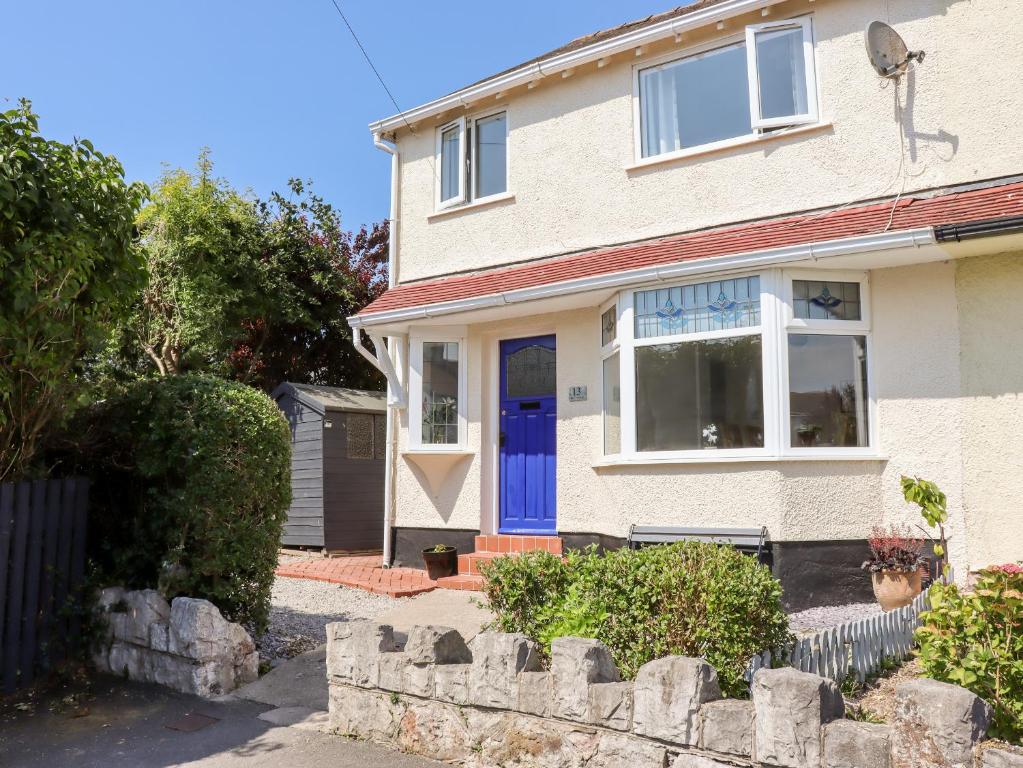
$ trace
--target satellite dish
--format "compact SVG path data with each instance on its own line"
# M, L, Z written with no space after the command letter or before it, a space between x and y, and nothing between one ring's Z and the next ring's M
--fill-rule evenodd
M873 21L868 26L865 33L865 40L868 56L872 65L881 77L897 78L906 72L911 61L923 62L925 55L924 51L909 51L901 36L889 25L880 21Z

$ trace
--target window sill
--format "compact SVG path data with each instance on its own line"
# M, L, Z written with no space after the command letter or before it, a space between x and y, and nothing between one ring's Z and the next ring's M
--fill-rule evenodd
M514 202L515 198L515 194L506 192L501 194L493 195L464 204L454 206L439 210L427 216L427 221L431 221L464 212L478 209L504 202Z
M631 466L676 465L687 464L763 463L814 462L839 462L848 461L879 462L888 461L890 457L880 454L858 453L821 453L778 455L705 456L657 458L638 457L634 458L623 458L609 457L595 462L591 465L593 469L600 469Z
M420 447L407 449L401 452L406 455L474 455L475 451L455 446L450 448L439 446L424 446Z
M749 135L705 145L675 151L642 159L625 167L626 172L641 170L649 167L702 156L741 147L756 145L780 139L829 129L833 127L832 122L819 122L761 135Z

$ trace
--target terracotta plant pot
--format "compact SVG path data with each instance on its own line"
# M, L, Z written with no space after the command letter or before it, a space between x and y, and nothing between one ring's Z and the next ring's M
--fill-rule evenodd
M429 578L435 580L454 575L457 568L457 550L453 547L447 547L441 551L437 551L433 548L423 550L423 558Z
M909 573L890 570L872 573L872 581L874 594L883 610L887 612L899 608L910 605L915 597L921 593L922 589L920 569Z

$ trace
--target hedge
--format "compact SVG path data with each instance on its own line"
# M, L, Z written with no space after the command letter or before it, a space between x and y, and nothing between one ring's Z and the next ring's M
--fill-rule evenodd
M81 419L78 463L94 480L89 540L90 555L102 579L134 588L157 587L169 598L180 594L209 599L231 620L249 623L260 633L267 625L273 576L283 527L291 497L289 428L278 408L265 394L243 385L207 376L188 375L137 382L89 409Z

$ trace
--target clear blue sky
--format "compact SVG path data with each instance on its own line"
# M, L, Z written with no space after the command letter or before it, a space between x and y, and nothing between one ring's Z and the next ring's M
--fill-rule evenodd
M340 210L349 229L387 217L389 168L387 156L373 148L367 123L395 112L329 0L0 0L6 34L0 50L0 99L8 108L22 95L32 100L45 136L65 140L82 136L122 161L130 179L155 182L163 166L192 167L200 147L210 146L217 172L237 187L262 195L283 187L289 177L312 178L316 190ZM581 35L670 8L680 0L519 0L509 3L338 0L403 110L410 108L544 52Z

